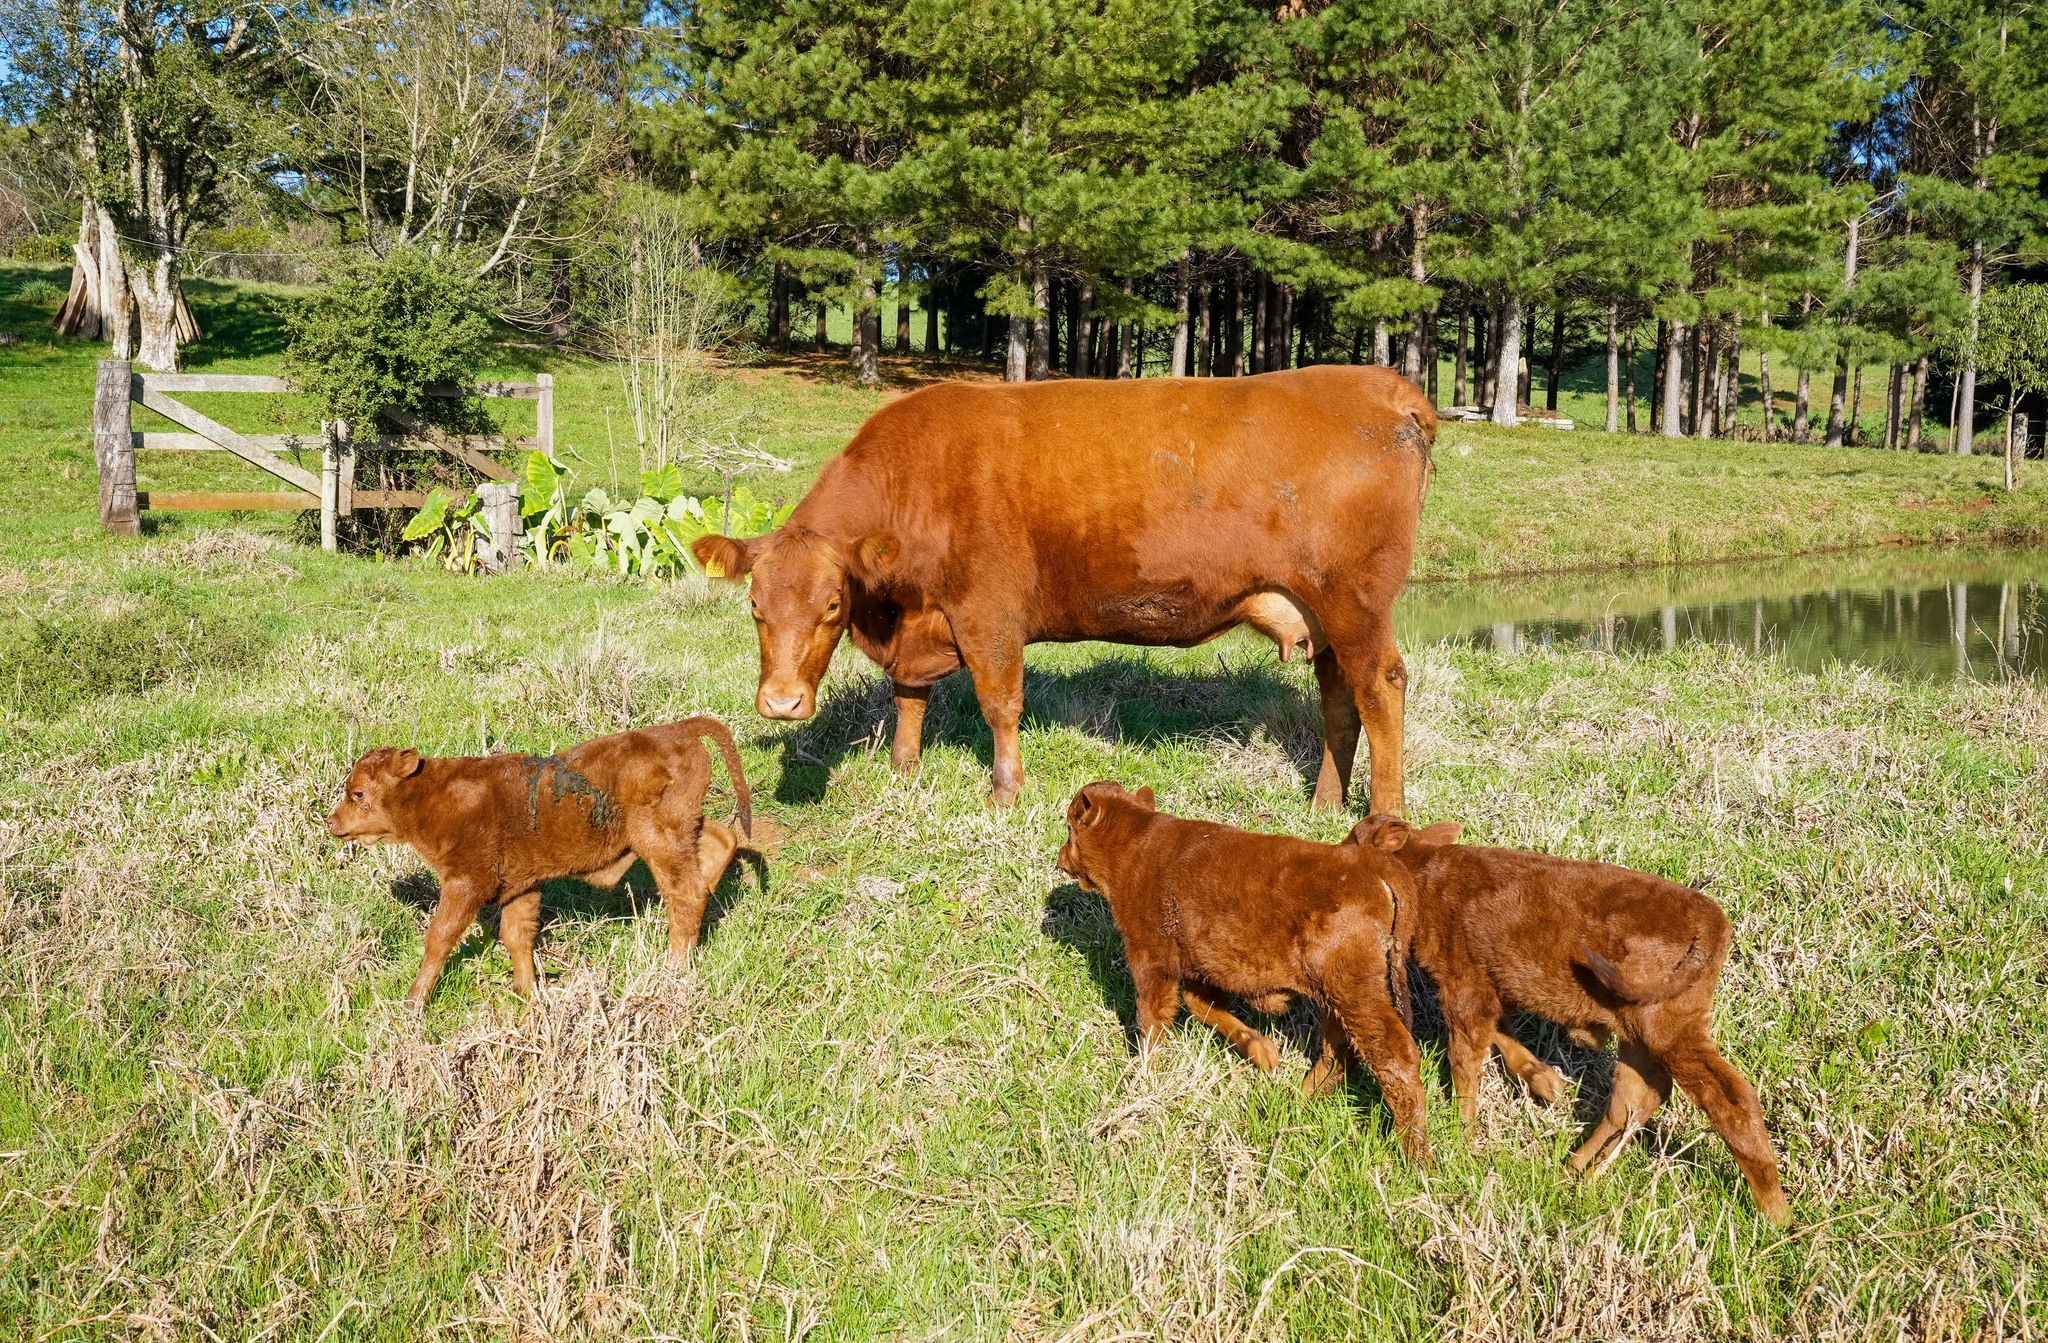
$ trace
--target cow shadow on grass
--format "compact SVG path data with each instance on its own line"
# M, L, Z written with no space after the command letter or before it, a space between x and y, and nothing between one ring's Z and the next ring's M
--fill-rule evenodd
M1237 666L1219 655L1215 672L1189 672L1156 665L1140 653L1122 651L1077 669L1026 668L1022 728L1026 731L1077 730L1110 745L1144 745L1173 740L1232 740L1245 744L1262 735L1279 745L1305 794L1312 790L1321 759L1321 709L1315 690L1285 678L1274 661L1240 657ZM837 686L821 698L816 716L797 729L762 739L761 744L779 747L783 758L775 798L786 804L808 804L822 799L832 772L857 751L888 750L896 726L891 684L885 677L871 676ZM925 750L947 745L970 749L986 768L993 763L993 742L966 672L957 672L934 687L922 734Z
M636 862L617 887L607 890L571 878L555 879L542 884L542 906L535 944L537 954L544 951L551 929L558 925L665 916L652 874L644 862ZM709 940L727 912L739 902L751 875L758 896L768 894L770 866L764 854L742 846L726 870L707 903L699 935L700 946ZM481 909L476 927L468 932L444 968L444 975L496 948L500 908L494 905ZM389 887L393 898L428 915L437 906L441 890L432 872L417 869L394 880Z

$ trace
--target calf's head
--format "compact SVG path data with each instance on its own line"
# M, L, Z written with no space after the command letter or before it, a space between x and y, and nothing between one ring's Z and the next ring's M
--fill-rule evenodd
M1154 794L1148 786L1131 793L1114 781L1099 781L1083 787L1072 800L1067 813L1068 837L1059 854L1058 867L1086 891L1101 894L1116 861L1116 846L1122 841L1122 827L1115 824L1115 818L1135 812L1148 813L1155 811Z
M328 817L327 828L337 838L369 843L397 842L398 820L392 813L394 790L421 770L421 759L416 749L377 748L363 755L351 769L341 800Z
M1420 859L1429 850L1455 843L1462 831L1459 823L1445 821L1417 828L1392 815L1382 813L1369 816L1357 823L1344 842L1391 854L1399 854L1405 859Z
M690 548L709 575L735 581L751 576L751 606L760 648L761 668L756 699L757 712L770 719L805 720L815 714L817 689L851 617L854 579L874 584L890 570L900 546L894 534L884 532L869 536L849 551L801 528L787 527L766 535L742 540L716 535L699 537Z

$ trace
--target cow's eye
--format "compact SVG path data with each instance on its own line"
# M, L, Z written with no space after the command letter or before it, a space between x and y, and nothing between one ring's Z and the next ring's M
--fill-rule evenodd
M350 793L351 799L355 801L360 802L364 800L365 795L362 790L355 790Z

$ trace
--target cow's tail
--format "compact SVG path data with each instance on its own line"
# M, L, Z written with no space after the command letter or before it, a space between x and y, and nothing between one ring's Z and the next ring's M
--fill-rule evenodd
M692 720L692 726L708 741L715 744L725 764L735 792L738 818L743 835L751 841L751 800L750 791L736 747L735 741L727 727L716 718L701 716Z

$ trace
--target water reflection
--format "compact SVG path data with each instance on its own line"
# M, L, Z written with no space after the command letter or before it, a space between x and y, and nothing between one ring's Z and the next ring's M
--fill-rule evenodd
M1734 645L1811 670L1839 660L1905 674L1972 677L2041 676L2048 661L2048 551L1920 551L1879 552L1766 564L1723 565L1456 584L1419 584L1409 587L1395 615L1403 641L1484 643L1506 652L1548 644L1650 653L1697 641Z

